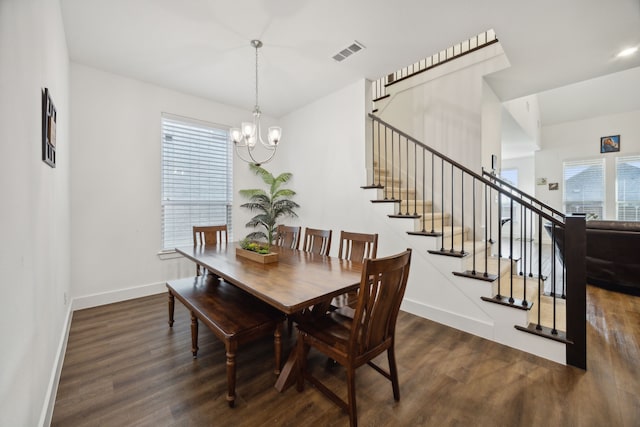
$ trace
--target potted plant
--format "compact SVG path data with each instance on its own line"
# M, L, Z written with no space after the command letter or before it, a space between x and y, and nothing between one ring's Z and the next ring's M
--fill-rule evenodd
M261 177L264 183L268 185L268 191L260 189L250 189L240 190L239 194L250 200L240 206L258 212L246 225L248 227L260 227L264 230L251 232L245 237L249 241L265 241L270 247L274 242L278 219L282 217L297 217L295 210L300 206L290 198L296 194L295 190L280 188L291 179L292 173L283 173L275 177L265 169L254 164L249 165L252 172Z

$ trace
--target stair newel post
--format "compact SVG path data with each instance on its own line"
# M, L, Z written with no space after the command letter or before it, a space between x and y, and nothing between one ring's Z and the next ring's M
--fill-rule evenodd
M465 232L464 225L465 210L464 212L464 170L461 170L461 220L462 236L461 249L460 254L462 255L465 253L464 250Z
M441 211L444 218L445 207L444 200L444 160L445 159L441 158ZM444 244L444 221L445 220L441 221L441 251L443 252L445 251Z
M567 292L566 309L567 329L566 338L573 343L567 346L566 356L567 364L587 370L586 302L586 226L585 215L574 214L566 217L564 232L564 255L567 277Z
M514 302L513 293L513 266L514 262L513 251L513 234L514 212L514 202L513 198L510 198L510 237L509 235L510 241L510 253L509 257L510 263L509 268L510 266L510 293L509 302L512 303Z
M489 242L488 235L488 227L489 223L488 216L488 203L490 188L485 183L484 188L484 220L485 218L484 225L484 273L483 275L486 279L488 276L488 246Z

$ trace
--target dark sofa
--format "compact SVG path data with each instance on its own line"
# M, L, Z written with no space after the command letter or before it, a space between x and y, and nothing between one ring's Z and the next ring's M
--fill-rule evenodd
M588 283L616 290L640 295L640 222L618 221L587 221L586 225L587 229L586 271Z
M636 295L640 295L640 222L620 221L586 221L587 242L586 255L586 269L587 283L618 291ZM556 229L556 245L562 262L564 257L563 233L561 229ZM545 228L548 234L551 235L551 224L545 224Z

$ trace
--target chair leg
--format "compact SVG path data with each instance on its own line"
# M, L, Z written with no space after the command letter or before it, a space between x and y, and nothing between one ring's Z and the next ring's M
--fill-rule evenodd
M235 396L236 374L236 367L235 360L237 348L237 342L232 341L226 343L226 359L227 371L228 393L226 399L228 402L229 407L233 408L235 403Z
M274 334L274 341L275 363L275 374L278 375L280 374L281 365L282 345L281 334L282 336L282 322L277 322Z
M357 425L356 393L355 388L355 368L349 366L346 370L347 377L348 397L348 413L351 427L356 427Z
M174 323L174 316L175 298L173 294L169 290L168 295L168 310L169 318L168 323L170 327L172 327Z
M393 391L394 398L397 402L400 400L399 385L397 369L395 358L394 346L392 345L387 351L389 368L389 372L391 379Z
M298 334L296 351L297 355L297 366L298 370L297 377L297 388L298 392L302 392L304 390L304 386L306 369L306 360L309 346L305 344L303 336L300 333Z
M191 328L192 348L192 352L193 358L197 358L198 346L198 320L194 312L191 312Z

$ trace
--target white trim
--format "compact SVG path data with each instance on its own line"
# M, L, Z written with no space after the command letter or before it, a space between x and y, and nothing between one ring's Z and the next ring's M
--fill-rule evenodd
M100 293L74 298L72 301L72 311L99 306L152 295L158 294L166 291L166 282L159 282L161 283L156 283L144 285Z
M53 367L53 371L51 374L49 383L45 397L38 425L45 427L50 426L56 399L59 382L67 345L71 322L72 314L71 304L69 304L64 325L62 329L62 334L60 338L57 355Z

